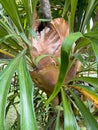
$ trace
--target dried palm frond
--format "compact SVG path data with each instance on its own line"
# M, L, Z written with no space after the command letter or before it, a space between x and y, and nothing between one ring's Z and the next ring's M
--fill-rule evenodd
M57 60L60 56L60 52L62 44L62 43L64 40L69 34L69 27L67 22L62 18L56 18L50 22L50 27L45 27L38 35L38 39L32 38L32 42L31 53L32 57L36 59L40 56L43 55L48 55L46 56L40 60L39 61L37 65L35 70L32 73L31 71L31 76L34 82L44 91L49 95L53 92L54 87L57 81L59 73L59 68ZM73 77L75 77L77 71L78 61L76 61L69 70L68 75L65 79L65 81L69 80Z

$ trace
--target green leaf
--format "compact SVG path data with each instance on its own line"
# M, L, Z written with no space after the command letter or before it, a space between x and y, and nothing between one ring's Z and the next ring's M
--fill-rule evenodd
M5 34L5 35L9 33L10 34L11 33L12 35L13 31L14 30L10 30L12 29L8 26L8 23L6 24L7 23L2 20L0 20L0 29L2 27ZM2 34L1 33L1 35L2 35Z
M83 23L81 31L84 32L85 31L85 27L88 23L88 22L90 19L94 10L98 3L98 1L96 0L89 0L87 8L85 17Z
M98 78L92 77L78 77L71 80L72 81L81 81L86 82L90 84L94 87L95 87L95 88L98 92Z
M0 2L3 6L6 11L9 15L13 21L15 25L16 25L20 32L24 31L23 30L21 23L20 17L19 16L17 7L16 2L15 0L0 0Z
M24 56L20 61L19 64L19 79L20 91L20 95L21 111L21 130L37 130L37 126L35 116L34 110L33 97L33 91L34 87L28 71L27 69L26 60Z
M98 30L96 31L92 31L84 34L85 38L86 36L91 42L94 38L96 40L98 40ZM92 39L92 38L93 38L93 39Z
M58 110L57 118L56 119L56 123L55 130L60 130L60 110Z
M68 71L68 70L70 59L69 60L71 50L73 43L79 39L81 37L83 37L83 35L79 32L75 33L71 33L64 41L62 45L61 52L61 59L60 72L57 83L56 84L53 92L49 99L46 101L46 104L49 104L50 101L54 99L53 98L57 95L60 90L60 88L61 88L65 77Z
M32 37L36 38L37 40L38 38L37 32L36 32L31 28L29 28L28 31L31 36Z
M31 0L22 0L23 3L25 8L27 18L28 24L29 22L29 27L33 26L32 25L32 7Z
M93 42L93 39L92 41L93 43L91 44L93 48L94 53L95 53L97 64L97 78L98 76L98 40L95 42Z
M28 25L29 23L29 28L32 28L33 21L32 23L33 20L33 17L35 12L38 0L33 0L33 2L30 0L22 0L23 4L25 8L27 20Z
M87 32L86 36L90 41L94 52L95 54L96 59L97 63L97 77L98 75L98 31L93 31L88 33Z
M9 34L7 35L2 38L0 38L0 44L5 41L11 37L14 37L16 35L14 34Z
M35 59L35 62L36 66L37 66L40 60L48 56L51 56L48 54L44 54L39 56Z
M84 66L86 64L86 60L85 62L84 59L81 54L77 53L76 53L73 55L75 59L78 59Z
M84 19L84 12L86 9L86 7L85 7L87 4L88 0L87 1L83 0L78 0L78 4L75 17L75 21L76 25L75 26L75 30L76 32L81 30L81 26ZM77 19L77 20L76 21L76 19Z
M67 12L71 2L69 1L71 0L66 0L64 6L62 16L63 18L65 16Z
M38 0L33 0L32 7L32 15L34 16L34 15L36 8ZM34 24L34 18L33 16L32 22L33 21ZM33 25L33 24L32 23L32 25Z
M77 130L80 128L77 128L77 124L73 113L71 107L70 101L69 100L66 96L62 88L61 90L62 100L64 111L64 130Z
M10 44L10 45L9 49L12 45L14 47L12 48L16 48L20 50L23 48L19 45L22 44L24 44L20 41L19 36L14 32L16 31L12 31L14 30L8 26L8 24L0 20L0 45L2 42L3 44L2 47L5 43L7 45ZM3 42L4 42L4 43L3 43Z
M92 31L85 34L85 35L91 43L93 50L94 51L97 63L97 77L98 75L98 31Z
M72 85L72 89L73 88L82 93L82 95L83 95L92 101L95 106L98 107L98 96L97 92L90 88L90 87L82 85L80 85L74 84L76 85Z
M75 52L80 49L82 49L87 46L91 43L87 38L83 37L79 39L78 42L75 47Z
M71 94L72 94L77 106L78 106L79 109L83 117L88 130L97 130L98 128L98 124L92 115L89 111L85 106L78 96L76 96L72 90L70 90ZM93 125L92 126L92 124L93 124Z
M9 63L7 67L0 73L0 129L3 130L4 130L5 125L4 127L5 122L4 124L5 118L5 112L6 104L7 96L11 81L13 74L17 68L17 67L22 56L24 52L24 51L21 53L14 59L10 62Z
M25 33L23 32L24 33L20 33L20 35L23 40L26 44L30 46L31 43L30 42L27 37Z
M74 30L74 23L76 10L77 6L78 0L71 0L71 10L70 23L70 32L73 32Z

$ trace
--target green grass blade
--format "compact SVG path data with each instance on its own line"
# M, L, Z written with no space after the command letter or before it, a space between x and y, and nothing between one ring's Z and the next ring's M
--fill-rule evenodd
M33 87L34 87L28 71L27 68L26 61L24 57L23 57L20 62L19 65L19 79L20 91L20 95L21 111L21 130L37 130L37 126L35 116L34 110L33 99Z
M77 124L73 113L71 107L70 101L69 100L66 96L62 88L61 90L62 100L64 112L64 130L77 130L80 128L77 128Z
M69 61L69 59L72 46L75 41L81 37L83 37L81 33L79 32L75 33L71 33L64 41L62 45L61 52L61 61L60 72L57 83L52 94L48 100L47 99L46 104L49 104L50 101L54 99L53 98L57 95L60 90L60 89L62 86L63 82L68 70L69 64L70 59Z
M0 75L0 130L4 130L5 115L5 110L6 104L7 96L11 81L13 74L17 68L19 62L21 57L22 57L23 53L24 52L21 53L14 59L10 62L9 62L8 66L4 69L5 70L1 72Z
M85 106L78 96L76 96L72 90L70 90L71 94L72 94L74 99L75 99L76 104L78 107L83 117L88 130L97 130L98 128L98 124L92 115L89 111Z

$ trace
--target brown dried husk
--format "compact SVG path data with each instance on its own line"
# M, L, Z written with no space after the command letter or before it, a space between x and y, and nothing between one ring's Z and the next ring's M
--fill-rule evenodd
M40 60L36 67L36 68L32 73L31 71L31 76L34 82L44 91L49 95L53 92L54 87L57 81L59 73L59 68L57 60L60 56L61 49L62 43L64 40L69 34L69 27L67 22L62 18L56 18L50 22L50 27L45 27L42 31L38 33L38 39L34 38L32 38L32 42L31 53L32 57L36 60L36 58L37 58L42 55L48 55ZM76 76L76 73L79 66L78 63L78 61L76 61L72 66L69 71L67 77L65 78L65 82L66 82L72 78Z

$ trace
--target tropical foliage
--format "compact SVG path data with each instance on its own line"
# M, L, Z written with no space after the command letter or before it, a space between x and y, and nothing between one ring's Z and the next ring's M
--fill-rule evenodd
M67 130L81 130L85 129L92 130L97 130L98 128L98 72L97 68L98 64L98 24L96 20L97 18L97 8L98 0L60 0L50 0L51 9L52 15L52 19L46 19L42 17L42 9L40 1L34 0L0 0L0 130L10 130L8 129L17 130L31 130L44 129L46 130L51 129L58 130L62 129Z

